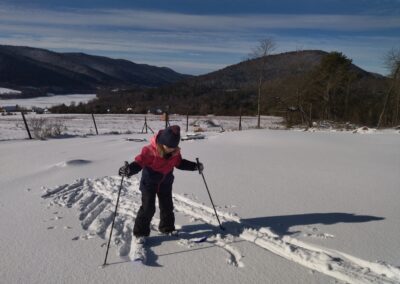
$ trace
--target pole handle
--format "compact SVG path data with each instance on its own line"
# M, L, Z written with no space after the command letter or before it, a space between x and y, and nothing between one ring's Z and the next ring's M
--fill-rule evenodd
M200 170L199 165L200 163L199 158L196 158L197 167L199 174L202 174Z

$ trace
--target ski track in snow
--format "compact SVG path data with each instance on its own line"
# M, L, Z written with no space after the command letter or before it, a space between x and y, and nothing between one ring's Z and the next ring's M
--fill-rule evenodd
M209 235L206 242L220 248L227 254L226 263L238 267L244 267L243 256L240 250L233 245L237 241L247 241L268 251L308 268L349 283L400 283L400 268L381 262L371 262L334 250L307 243L288 236L278 236L268 228L258 228L248 224L235 214L225 212L219 209L217 214L229 233L219 234L212 234L218 224L212 208L191 199L185 196L173 194L175 213L182 214L191 220L205 222L204 226L193 224L193 228L203 227L205 229L187 230L183 227L182 236L178 237L177 243L189 248L203 245L192 240L201 235ZM43 187L44 191L43 198L50 199L49 208L54 205L73 207L79 211L78 217L84 230L89 230L88 234L77 236L73 240L87 240L97 235L104 239L108 237L111 225L121 178L117 177L104 177L97 179L79 179L72 183L49 188ZM115 222L112 241L118 247L117 254L123 257L133 253L133 239L132 234L134 221L141 204L141 194L139 190L139 182L136 177L129 180L124 180L117 215ZM152 230L156 231L159 219L155 217L152 222ZM334 236L327 234L311 235L311 237L329 238Z

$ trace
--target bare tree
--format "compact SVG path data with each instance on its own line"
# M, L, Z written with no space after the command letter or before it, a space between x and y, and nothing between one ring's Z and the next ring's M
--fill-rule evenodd
M393 78L397 75L398 76L399 75L400 59L400 48L393 48L385 55L384 60L385 66L389 69L390 73L390 74Z
M393 124L397 124L399 123L399 119L400 97L400 48L392 48L387 55L386 60L386 64L391 72L392 80L393 78L393 84L396 91L395 109L394 111Z
M379 117L377 128L380 128L382 123L383 117L385 112L392 92L397 93L396 98L394 104L395 110L394 108L393 123L394 124L398 123L400 103L400 92L396 86L400 84L400 48L393 48L385 55L384 62L386 66L390 72L390 76L392 80L391 85L385 97L383 106L382 111Z
M257 128L260 128L260 121L261 101L261 97L262 87L264 79L264 71L267 61L267 56L272 54L272 53L276 48L276 43L274 39L270 37L265 39L260 40L258 46L255 47L252 51L249 56L252 59L259 59L258 86L257 110L257 114L258 118L257 123Z

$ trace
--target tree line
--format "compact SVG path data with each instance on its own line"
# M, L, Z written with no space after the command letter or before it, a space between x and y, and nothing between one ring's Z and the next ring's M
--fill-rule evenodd
M298 60L291 65L292 72L283 76L277 76L267 79L263 69L268 65L269 53L274 45L272 41L263 46L269 49L265 53L260 43L259 53L254 54L252 64L258 64L259 72L252 73L253 80L238 84L231 77L239 75L231 71L230 80L226 80L218 74L189 79L163 87L153 88L139 88L119 91L103 90L98 93L98 99L88 103L69 106L64 105L53 107L50 112L75 113L145 113L158 110L181 114L250 115L273 115L284 116L293 124L301 123L311 126L312 121L327 120L338 122L348 122L371 126L393 126L399 124L400 90L400 50L394 49L387 55L386 62L391 71L390 76L373 75L360 69L352 64L352 60L340 52L326 53L311 71L306 61ZM300 58L303 53L299 52Z

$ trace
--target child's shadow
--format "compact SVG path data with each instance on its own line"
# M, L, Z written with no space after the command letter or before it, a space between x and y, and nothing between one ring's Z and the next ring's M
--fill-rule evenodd
M272 231L281 236L287 235L291 235L299 232L297 231L290 231L290 228L295 226L316 225L316 224L329 225L340 223L362 223L366 222L383 220L385 218L365 215L359 215L347 213L341 213L335 212L333 213L314 213L293 215L260 217L256 218L243 219L243 223L251 227L269 227Z
M183 250L178 252L168 253L161 255L155 254L152 248L159 246L163 243L170 241L176 241L180 239L187 240L209 236L217 234L221 234L222 237L227 234L239 237L242 232L247 228L257 229L263 227L269 228L279 236L291 235L297 232L290 231L290 227L298 226L322 224L329 225L340 223L359 223L382 220L385 218L365 215L359 215L347 213L315 213L280 216L271 216L254 218L242 219L238 222L226 222L222 224L225 229L223 232L220 228L206 223L200 224L192 224L182 226L180 236L156 235L150 236L146 241L146 259L145 266L162 267L158 262L158 257L174 254L190 252L196 250L214 247L213 243L208 243L212 246L199 246Z

